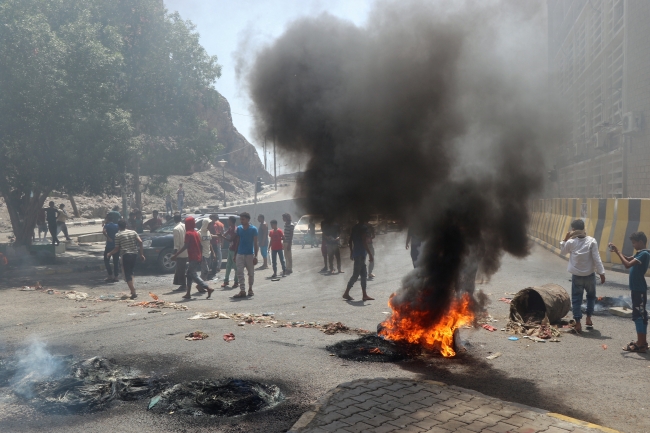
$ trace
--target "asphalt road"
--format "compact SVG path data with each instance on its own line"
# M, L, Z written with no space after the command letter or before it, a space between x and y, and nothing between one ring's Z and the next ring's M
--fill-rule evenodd
M432 379L472 389L502 399L542 408L630 433L650 432L647 421L648 355L623 353L620 348L635 336L632 320L609 316L595 316L595 330L579 336L564 335L559 343L535 344L527 340L509 341L505 333L462 329L461 334L467 341L468 353L456 359L433 357L425 361L410 361L392 364L354 363L330 356L324 349L327 344L356 337L340 334L329 336L315 329L266 328L262 325L239 326L232 320L186 320L197 312L218 311L259 313L271 311L280 319L299 321L340 321L352 327L372 329L386 317L388 296L399 287L402 276L411 269L410 257L403 248L405 233L393 233L378 237L376 279L369 283L369 293L378 300L346 302L340 298L351 271L351 261L344 260L345 275L318 275L322 262L319 249L294 249L294 274L277 282L270 282L271 271L256 272L255 297L237 301L229 298L235 292L216 290L211 301L198 297L186 303L190 311L165 310L166 314L149 314L147 309L128 307L122 302L77 302L45 293L16 291L16 287L35 281L22 279L0 281L0 353L5 357L21 351L33 337L47 342L50 352L84 358L100 355L173 380L238 377L279 385L287 399L272 410L231 419L190 418L173 415L157 415L146 411L147 401L117 403L103 412L81 416L45 416L11 398L0 399L0 431L5 432L203 432L285 432L315 400L340 383L360 378L393 377ZM505 256L501 270L488 283L480 286L493 302L488 307L499 328L505 325L509 307L497 299L524 288L551 282L570 288L565 261L537 246L530 257L520 260ZM62 290L79 290L96 296L127 291L125 283L103 284L103 273L55 275L40 282L47 287ZM181 301L180 294L172 292L171 277L147 274L136 277L136 285L143 300L149 290L170 301ZM625 274L608 273L608 283L598 287L598 296L627 295ZM211 337L202 341L185 341L182 336L199 328ZM220 336L233 331L237 340L227 344ZM484 358L491 352L502 352L499 358L489 361ZM360 299L358 282L351 295Z

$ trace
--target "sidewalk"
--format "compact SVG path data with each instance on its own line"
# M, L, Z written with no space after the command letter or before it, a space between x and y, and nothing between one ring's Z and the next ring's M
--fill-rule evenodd
M545 411L492 398L471 390L446 385L441 382L378 378L354 381L342 384L324 396L312 411L306 412L291 429L289 433L367 432L380 433L394 432L457 433L596 433L600 432L617 433L617 431Z

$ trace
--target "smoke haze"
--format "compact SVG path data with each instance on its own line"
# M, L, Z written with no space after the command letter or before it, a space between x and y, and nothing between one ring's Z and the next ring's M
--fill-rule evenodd
M60 358L53 356L46 348L46 344L38 339L33 339L25 351L18 355L18 360L16 373L10 382L15 393L26 398L31 398L33 395L32 384L35 382L57 377L63 373L64 365Z
M542 146L556 139L562 128L550 120L546 90L543 2L453 2L386 1L377 3L364 28L326 14L296 21L271 45L260 51L248 74L248 87L258 118L257 128L261 136L274 137L281 149L310 157L301 185L307 199L309 212L329 216L352 215L374 212L400 216L427 241L417 270L406 276L395 300L399 305L428 312L428 320L435 323L461 289L473 293L473 275L469 284L461 279L463 269L489 276L498 270L503 251L521 258L530 252L527 238L528 200L542 189L544 168Z

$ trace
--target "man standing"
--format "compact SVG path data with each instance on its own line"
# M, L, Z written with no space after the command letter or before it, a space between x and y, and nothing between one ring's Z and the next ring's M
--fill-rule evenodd
M37 217L37 221L38 233L39 241L41 238L41 232L43 235L43 240L46 240L46 237L48 229L46 220L46 216L45 209L41 208L38 213Z
M214 253L212 249L212 236L209 230L208 224L206 220L204 220L199 231L200 236L201 240L202 254L201 269L201 279L206 280L211 272L210 266L214 257Z
M328 219L321 224L321 227L326 245L329 265L329 272L331 275L334 271L334 258L336 258L338 273L342 273L341 266L340 243L340 225L332 220Z
M648 321L647 304L647 292L648 288L645 278L645 274L650 263L650 253L647 249L647 238L644 232L637 232L632 234L629 239L632 241L633 248L638 252L633 256L625 256L621 254L617 247L610 243L609 246L610 250L616 253L626 269L630 269L629 276L629 286L631 291L632 307L632 318L636 325L637 341L630 342L623 350L633 352L639 352L644 353L648 351L647 332Z
M236 229L235 252L235 261L237 268L238 279L241 285L240 293L233 297L240 298L246 297L246 293L245 289L246 283L245 271L247 270L249 287L248 296L253 296L254 272L254 267L258 262L257 256L259 251L258 236L258 231L256 227L250 224L250 214L244 211L240 216L241 225Z
M131 299L137 298L137 294L135 290L133 277L134 273L134 269L137 259L137 253L139 247L139 252L142 262L146 261L143 252L143 245L142 241L136 232L126 229L126 221L122 219L118 223L119 232L115 236L115 248L107 254L108 259L114 254L121 253L125 279L130 290L131 295Z
M170 192L167 192L165 199L166 213L166 214L171 216L173 214L172 199Z
M185 225L183 224L181 215L177 213L174 216L174 220L176 224L173 230L174 252L176 255L176 267L173 284L179 286L176 290L180 291L182 290L186 290L186 276L188 255L186 251L178 253L184 245L185 233L186 235Z
M268 225L266 224L264 215L260 214L257 219L260 224L258 228L258 232L259 246L263 260L263 265L258 270L263 270L268 269L268 245L269 241L268 232Z
M46 214L46 217L48 228L52 238L52 245L59 245L59 241L57 235L57 218L59 211L55 206L55 204L53 201L49 201L48 208L43 209Z
M237 272L235 265L235 254L236 224L236 217L230 215L229 220L229 227L225 234L221 236L223 240L229 241L229 247L227 261L226 271L225 275L224 282L221 287L225 288L229 286L229 279L231 270L235 267L235 274L233 288L239 287L238 277Z
M272 252L272 258L273 274L271 278L277 278L277 267L278 255L282 268L282 276L285 277L286 268L286 264L284 259L283 248L283 243L284 235L282 230L277 228L277 220L271 220L271 225L272 229L269 234L270 239L270 243L269 248Z
M57 232L62 231L67 241L71 241L72 240L69 236L67 228L66 221L69 217L64 208L65 205L63 203L59 205L59 213L57 217Z
M352 276L349 281L343 296L345 300L353 300L349 293L352 287L359 277L361 276L362 300L374 300L374 298L368 297L366 289L366 284L367 272L365 258L368 253L370 263L374 258L368 246L367 240L368 236L368 231L365 218L360 218L358 223L352 227L349 242L351 254L350 258L354 261L354 268Z
M185 193L183 188L183 184L181 182L177 191L177 197L178 213L181 214L183 213L183 206Z
M162 220L159 216L159 212L155 209L153 212L153 217L145 222L143 225L143 228L147 228L151 231L152 231L162 226Z
M410 253L412 260L412 262L415 269L416 264L419 257L420 251L422 244L420 237L414 232L416 231L409 227L407 234L406 243L406 248L408 251L410 247Z
M376 235L375 229L373 225L367 224L368 230L367 242L369 251L374 259L375 253L374 245L373 241ZM373 273L375 263L373 259L368 265L368 279L373 280L375 276Z
M564 240L560 242L561 255L570 254L568 268L568 272L572 273L572 309L574 318L576 322L574 330L578 333L582 332L581 322L582 314L581 307L583 299L583 292L586 292L587 303L586 316L586 326L590 329L593 325L591 317L593 313L596 299L596 279L594 271L599 274L601 283L605 283L605 271L600 256L597 243L595 239L586 235L584 221L576 218L571 224L571 230L565 236Z
M208 229L212 237L212 247L214 254L214 259L210 267L211 271L208 276L208 280L214 278L216 274L220 272L222 264L222 252L221 248L222 244L222 236L224 232L224 225L220 222L217 214L210 214L210 222L208 225Z
M120 209L118 205L117 205L112 208L112 210L107 213L104 223L110 222L114 222L116 224L121 218L121 216L119 210Z
M108 275L108 277L104 280L107 282L119 282L119 257L116 255L113 256L113 269L111 269L110 262L110 257L108 254L115 249L115 237L119 230L117 223L110 221L104 225L103 233L106 238L104 257L104 262Z
M281 215L285 223L284 228L284 251L287 269L285 274L292 274L292 253L291 249L295 226L292 222L292 216L288 213Z
M199 234L195 229L195 218L189 215L185 220L185 235L183 247L170 258L174 261L178 255L186 251L188 255L188 261L186 277L186 285L187 289L186 294L182 297L185 299L191 299L191 288L192 282L196 283L198 292L203 293L207 290L208 294L207 299L209 299L213 291L200 277L198 273L201 271L202 253L201 239Z

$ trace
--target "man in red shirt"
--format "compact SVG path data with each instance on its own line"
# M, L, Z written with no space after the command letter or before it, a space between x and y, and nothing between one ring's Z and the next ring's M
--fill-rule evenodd
M175 261L177 256L187 249L188 254L187 281L187 291L183 298L186 299L191 299L191 286L193 280L196 284L198 290L201 294L207 290L208 294L207 298L209 299L214 289L212 289L200 278L199 273L201 271L202 249L200 236L195 229L195 218L189 215L185 220L186 233L183 247L172 256L171 260Z
M277 278L277 257L279 256L282 268L282 276L285 277L286 268L284 256L283 246L284 234L282 230L277 228L277 220L271 220L270 222L272 229L269 233L270 242L268 247L272 252L272 260L273 274L271 278Z
M219 221L217 213L209 216L211 221L208 225L208 229L212 236L212 246L214 253L214 261L212 262L210 267L211 271L208 276L208 281L214 278L216 274L220 272L222 263L222 254L221 245L222 241L221 237L224 232L224 225Z

